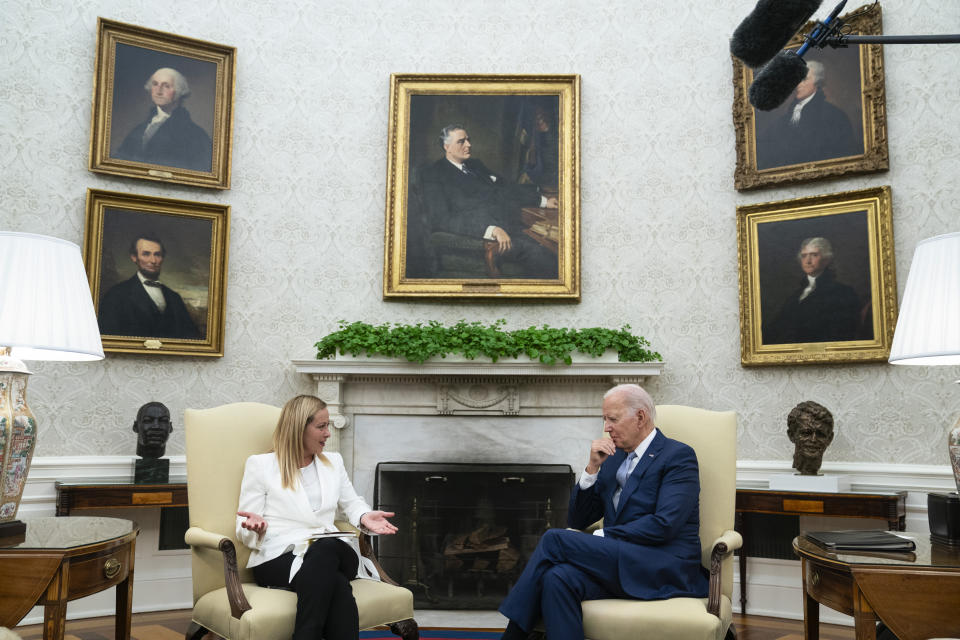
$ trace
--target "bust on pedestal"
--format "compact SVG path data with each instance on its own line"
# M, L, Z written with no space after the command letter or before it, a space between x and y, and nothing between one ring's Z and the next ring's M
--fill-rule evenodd
M829 410L815 401L804 401L795 406L790 412L787 419L788 426L787 433L790 440L795 446L793 465L799 474L787 475L783 474L770 477L770 489L792 491L838 492L849 490L849 481L845 476L825 475L819 473L824 452L834 438L834 420Z
M135 461L134 483L139 484L162 483L167 482L169 477L169 459L161 457L165 454L165 446L172 429L169 410L165 405L159 402L148 402L139 408L132 430L138 434L137 455L141 457Z

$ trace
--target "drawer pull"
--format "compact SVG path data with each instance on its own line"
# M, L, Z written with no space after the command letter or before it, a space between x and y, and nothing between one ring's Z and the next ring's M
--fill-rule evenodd
M812 584L815 586L819 585L820 581L821 581L821 577L818 571L816 571L816 570L812 572L811 579Z
M108 579L112 579L120 573L123 564L115 558L110 558L105 562L103 570L104 576Z

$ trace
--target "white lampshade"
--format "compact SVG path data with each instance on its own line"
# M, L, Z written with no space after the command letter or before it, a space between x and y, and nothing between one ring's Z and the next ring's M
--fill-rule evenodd
M0 231L0 346L12 347L11 356L23 360L50 360L71 361L98 360L104 357L99 329L79 247L65 240L34 234Z
M932 365L960 365L960 231L926 239L918 243L910 269L894 335L889 362L893 364Z

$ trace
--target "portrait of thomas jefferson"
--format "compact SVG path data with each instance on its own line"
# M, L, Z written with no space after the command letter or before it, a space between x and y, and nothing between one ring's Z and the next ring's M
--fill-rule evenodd
M216 72L215 64L127 45L118 45L112 117L110 127L110 154L113 158L199 171L211 171L213 159L213 127Z
M761 313L762 341L764 345L848 341L873 338L873 308L870 290L869 248L866 212L853 212L811 218L764 223L758 226L759 268L761 291Z

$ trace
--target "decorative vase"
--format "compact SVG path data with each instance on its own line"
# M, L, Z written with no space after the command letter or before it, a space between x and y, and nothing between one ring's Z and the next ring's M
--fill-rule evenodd
M960 417L948 435L948 446L951 463L952 468L958 493L960 495Z
M29 470L37 439L36 421L26 402L26 389L29 372L21 361L10 356L8 348L0 347L0 533L14 522Z

